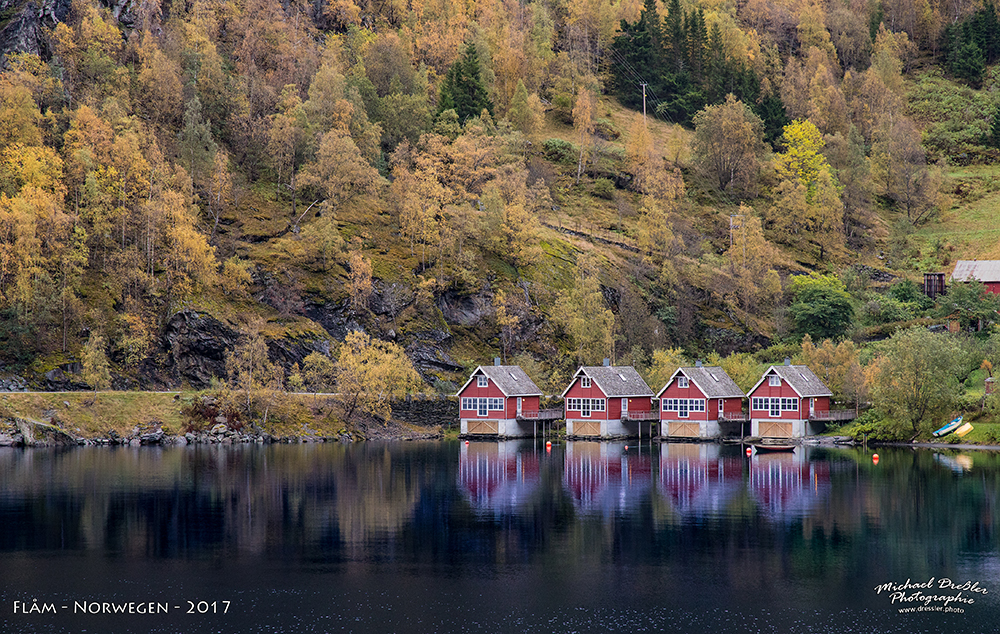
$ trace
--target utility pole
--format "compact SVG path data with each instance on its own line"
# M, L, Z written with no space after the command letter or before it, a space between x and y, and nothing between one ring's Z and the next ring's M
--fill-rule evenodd
M643 109L644 125L646 122L646 89L647 83L641 83L643 94Z

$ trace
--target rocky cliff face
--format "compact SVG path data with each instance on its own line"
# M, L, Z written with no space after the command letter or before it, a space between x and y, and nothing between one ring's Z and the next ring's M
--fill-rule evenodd
M46 58L51 54L45 30L50 29L67 18L71 7L71 0L0 0L0 68L4 65L7 52L25 52ZM137 3L132 0L101 0L123 28L133 28L136 21Z
M70 9L71 0L0 0L0 61L4 60L8 52L24 52L46 57L49 51L43 27L53 27L56 23L65 19Z
M213 376L221 378L226 377L225 361L227 352L237 345L240 334L213 317L186 309L176 314L168 321L160 340L160 356L163 364L148 362L143 369L144 378L150 383L173 384L186 383L196 388L208 387Z
M223 378L227 377L226 356L240 341L242 334L209 315L186 309L174 315L168 322L160 339L158 354L148 360L142 369L142 381L146 387L189 385L194 388L207 388L211 383L212 377ZM267 341L269 359L285 368L286 372L295 363L302 365L305 357L315 351L330 355L329 341L325 338L305 336L288 336L280 338Z

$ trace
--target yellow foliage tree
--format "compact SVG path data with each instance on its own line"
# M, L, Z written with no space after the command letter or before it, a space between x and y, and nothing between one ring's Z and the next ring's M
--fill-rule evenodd
M731 303L752 315L760 317L766 311L773 307L781 293L780 279L773 267L776 257L775 249L764 236L760 218L748 207L741 204L738 215L732 218L732 243L725 256L728 269L735 283L734 293L727 299Z
M647 383L656 393L663 387L678 368L689 365L690 361L680 348L655 349L652 354L651 362L645 377Z
M350 270L348 288L352 308L357 312L362 313L367 312L369 305L369 301L373 291L372 282L372 262L359 251L353 251L350 256L349 265Z
M360 331L351 331L340 348L336 372L337 389L343 409L345 420L350 421L358 412L364 412L387 421L391 418L391 401L417 388L422 382L402 348L394 343L371 339L367 334Z
M581 364L599 363L602 358L613 356L615 315L606 305L598 276L598 262L587 254L583 254L577 262L574 287L559 294L553 313L554 320L572 340L576 359Z
M227 355L226 366L230 386L237 398L238 409L246 416L248 421L261 420L260 427L266 429L269 414L284 389L284 374L281 366L269 360L266 340L259 330L261 323L254 323L244 340Z
M801 362L809 367L832 391L835 400L851 402L858 406L867 393L865 378L860 364L858 351L852 341L845 340L835 345L830 339L826 339L817 347L813 342L811 336L807 334L802 341Z

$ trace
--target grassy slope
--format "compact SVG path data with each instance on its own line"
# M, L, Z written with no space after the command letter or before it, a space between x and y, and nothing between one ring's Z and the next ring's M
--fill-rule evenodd
M952 204L937 219L922 226L915 234L915 241L921 252L921 261L941 266L938 270L949 272L957 259L1000 259L1000 224L996 223L1000 215L1000 166L990 165L955 167L946 170L947 190L951 192ZM945 253L944 257L933 259L935 250Z
M103 392L96 396L91 392L60 392L56 393L6 393L0 396L0 421L19 418L52 423L74 436L88 438L107 437L112 430L124 438L160 428L168 434L177 436L193 429L207 429L213 424L202 421L193 423L184 409L201 398L201 393L189 392L156 393L150 392ZM326 397L300 394L286 394L273 409L266 431L276 438L305 436L335 437L348 431L333 402ZM405 436L410 432L427 433L426 429L395 422L391 429L384 428L378 420L360 420L358 429L375 430L377 435L387 432Z

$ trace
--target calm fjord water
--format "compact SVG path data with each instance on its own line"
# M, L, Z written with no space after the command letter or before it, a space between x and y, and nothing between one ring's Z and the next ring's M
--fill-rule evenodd
M869 451L799 448L793 453L745 456L739 446L676 444L631 446L615 443L566 443L546 451L541 442L356 444L46 450L0 449L0 632L808 632L997 632L1000 609L1000 454L882 450L876 466Z

